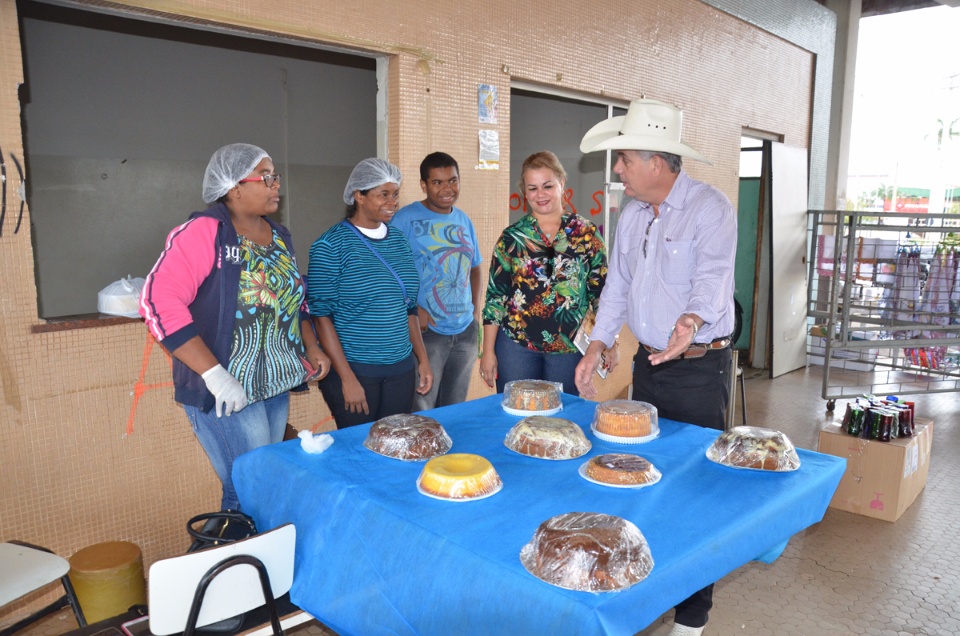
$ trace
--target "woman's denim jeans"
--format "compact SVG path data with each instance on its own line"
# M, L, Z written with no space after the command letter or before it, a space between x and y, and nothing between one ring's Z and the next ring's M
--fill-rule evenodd
M575 383L576 366L583 357L579 352L569 353L544 353L528 349L514 341L501 329L498 333L495 345L495 353L497 357L497 392L502 393L507 382L528 379L563 383L563 392L574 395L580 395Z
M204 414L198 407L183 405L194 432L222 483L223 491L220 510L240 510L240 505L232 480L232 469L234 460L241 455L258 447L282 441L286 427L289 410L289 391L272 398L250 404L242 410L223 417L217 417L215 408Z

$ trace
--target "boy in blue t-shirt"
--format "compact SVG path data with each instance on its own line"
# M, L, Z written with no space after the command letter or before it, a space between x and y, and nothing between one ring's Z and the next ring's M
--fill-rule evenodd
M468 392L471 373L477 359L480 301L481 257L474 227L468 216L454 205L459 197L459 168L455 158L443 152L435 152L426 156L420 166L420 184L426 199L407 205L398 211L391 223L408 238L421 281L418 302L423 339L434 375L433 387L427 395L415 395L414 410L418 411L463 402Z

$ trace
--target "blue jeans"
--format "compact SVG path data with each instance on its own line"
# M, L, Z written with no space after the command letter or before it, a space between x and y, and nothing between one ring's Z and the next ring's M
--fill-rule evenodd
M454 335L441 335L429 329L422 336L434 377L433 385L430 392L425 395L415 394L413 410L420 411L460 403L466 400L471 377L478 355L478 323L474 320L462 333Z
M514 341L501 329L497 334L495 345L495 354L497 358L497 392L502 393L507 382L528 379L549 381L563 383L563 392L573 395L580 396L575 383L575 369L583 355L578 352L570 353L547 353L530 350Z
M232 467L235 459L246 452L265 445L282 441L286 427L289 410L289 391L277 396L250 404L241 411L217 418L215 408L204 414L198 407L182 405L197 437L222 483L221 510L240 510L240 504L232 480Z

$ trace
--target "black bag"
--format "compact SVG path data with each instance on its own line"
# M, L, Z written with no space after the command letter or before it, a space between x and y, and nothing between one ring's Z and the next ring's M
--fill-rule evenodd
M257 534L257 530L254 520L243 512L226 510L219 512L197 515L188 521L186 527L188 534L195 540L188 549L187 553L244 539ZM203 521L203 525L199 530L195 527Z
M731 348L735 348L740 336L742 329L743 309L740 303L734 298L735 312L735 326L734 331L731 336Z
M208 513L195 516L188 521L186 527L188 533L194 540L188 549L187 553L195 552L200 550L241 540L257 534L255 522L250 516L238 511L223 511L212 513ZM214 634L233 634L242 630L246 614L241 614L200 628L196 631ZM195 526L203 524L199 529Z

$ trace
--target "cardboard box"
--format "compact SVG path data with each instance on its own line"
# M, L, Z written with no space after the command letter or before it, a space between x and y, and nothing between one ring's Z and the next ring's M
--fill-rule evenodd
M933 421L916 417L914 437L899 438L890 442L860 439L846 434L836 425L829 425L819 432L818 452L845 458L847 462L846 471L830 503L830 507L891 522L896 521L913 502L924 487L928 473L933 433Z

